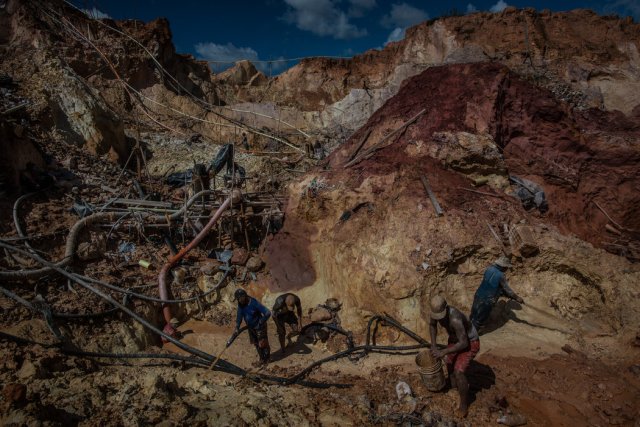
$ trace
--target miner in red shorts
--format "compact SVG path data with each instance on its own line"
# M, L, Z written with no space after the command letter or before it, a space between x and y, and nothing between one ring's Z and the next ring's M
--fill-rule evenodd
M448 305L445 299L440 296L434 296L430 303L431 308L430 321L431 351L434 358L446 358L446 362L452 387L457 388L460 396L459 412L462 417L466 417L469 405L469 384L465 373L471 361L476 355L480 348L479 336L474 326L462 312L454 307ZM448 332L448 344L446 349L438 349L436 344L437 338L437 328L438 324Z

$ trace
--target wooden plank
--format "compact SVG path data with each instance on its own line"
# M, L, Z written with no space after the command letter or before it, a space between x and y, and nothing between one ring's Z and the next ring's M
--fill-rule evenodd
M8 109L2 112L1 115L7 115L20 110L27 107L29 104L28 100L24 102Z
M421 117L426 111L426 109L420 110L420 112L410 119L397 129L392 132L358 156L344 165L345 169L346 168L358 163L364 159L368 158L376 151L386 147L382 144L393 136L402 131Z
M422 183L430 199L432 204L434 207L437 216L440 216L444 213L435 196L431 188L427 178L425 175L422 175L421 178Z
M500 246L503 253L507 256L511 256L511 254L509 250L505 245L503 241L498 235L491 225L487 221L486 223L491 233L496 240Z
M160 208L172 208L173 204L169 202L153 201L137 199L126 199L118 198L113 201L113 204L135 206L155 207Z
M368 139L372 131L371 127L365 134L356 148L348 160L347 163L352 161L357 155L361 149Z

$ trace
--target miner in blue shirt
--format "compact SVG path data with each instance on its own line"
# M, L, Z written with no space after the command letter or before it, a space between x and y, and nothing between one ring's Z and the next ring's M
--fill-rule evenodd
M501 296L505 296L516 301L521 304L524 304L524 300L515 293L510 287L506 279L505 273L508 268L513 267L508 257L502 256L495 261L492 265L488 267L484 274L482 282L475 294L470 316L470 320L479 332L489 317L493 307Z
M270 355L270 348L267 333L267 320L271 317L271 312L264 306L255 299L251 297L242 289L237 289L234 294L234 298L238 303L236 323L236 327L232 337L228 341L227 345L228 347L239 333L241 324L243 319L247 326L251 344L255 345L262 364L268 363Z

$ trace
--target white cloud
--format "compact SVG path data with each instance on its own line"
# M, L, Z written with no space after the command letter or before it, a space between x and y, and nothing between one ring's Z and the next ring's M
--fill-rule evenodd
M604 13L614 13L619 14L623 16L632 16L636 21L640 21L640 1L636 0L615 0L617 1L612 1L605 5L603 9Z
M366 29L361 29L349 22L349 18L347 14L336 7L336 3L331 0L284 0L286 4L290 7L283 18L287 23L294 24L299 30L308 31L320 36L331 36L337 39L350 39L364 36L368 33ZM365 1L354 1L351 5L361 7L371 2Z
M286 68L288 64L286 61L281 61L282 57L276 59L271 62L265 62L260 59L257 51L249 47L237 47L231 43L223 44L218 44L210 42L204 43L197 43L194 47L200 59L211 61L211 67L214 71L219 72L231 67L235 62L243 60L251 61L255 66L259 70L266 74L276 74Z
M426 20L429 18L428 14L424 11L406 3L400 3L398 4L392 4L390 13L384 16L381 21L381 25L387 28L406 28Z
M503 11L505 8L509 6L504 0L500 0L490 8L490 12L495 13Z
M95 7L91 8L93 9L81 9L81 11L91 18L94 19L109 19L112 17L109 15L101 11Z
M478 11L478 10L475 5L474 5L470 3L468 5L467 3L466 12L468 14L473 13Z
M403 39L405 35L405 29L403 28L397 27L390 33L385 44L385 45L391 42L394 42L399 41Z
M390 12L381 19L381 25L388 28L394 28L388 36L385 44L402 40L405 36L406 28L426 20L429 18L428 14L422 10L405 3L395 3L397 4L392 4Z
M196 51L201 58L211 61L232 62L242 60L257 61L259 57L257 51L249 47L237 47L231 43L227 43L226 45L209 42L205 43L198 43L194 46Z
M350 6L348 11L348 15L352 17L360 17L364 16L365 12L376 7L376 0L349 0Z

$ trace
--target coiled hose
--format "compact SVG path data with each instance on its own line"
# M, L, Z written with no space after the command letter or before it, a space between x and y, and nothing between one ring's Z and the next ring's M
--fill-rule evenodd
M214 356L183 343L154 326L129 308L113 299L110 295L106 294L92 286L85 281L76 277L72 274L54 264L47 261L38 255L0 241L0 247L16 252L31 258L45 266L76 282L81 286L115 306L127 314L147 329L175 345L179 348L195 356L201 360L208 366L215 360ZM267 381L286 385L294 383L286 378L261 374L254 374L248 375L247 371L223 359L219 359L213 368L223 372L250 378L256 381ZM312 387L348 387L351 385L345 384L327 384L304 381L303 382L301 377L295 379L295 383ZM118 357L127 358L122 356L113 356Z
M81 231L86 227L96 223L105 221L110 222L117 221L130 214L128 212L124 213L120 212L98 212L81 219L72 226L66 240L64 258L52 264L58 267L64 267L68 265L72 262L77 246L77 241ZM141 217L153 223L158 223L176 220L180 218L184 213L190 207L201 197L206 195L216 193L212 190L205 190L195 194L185 203L181 209L168 216L159 215L142 212ZM21 280L37 279L46 275L54 271L53 267L43 267L38 269L21 270L11 271L0 271L0 280L12 281ZM13 206L14 223L19 237L25 238L27 237L19 223L18 216L18 212L21 202L35 193L30 193L17 199Z

